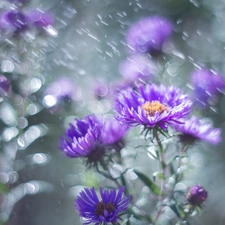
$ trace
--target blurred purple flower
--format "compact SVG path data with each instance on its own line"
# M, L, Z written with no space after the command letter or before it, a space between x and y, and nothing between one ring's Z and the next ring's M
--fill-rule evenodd
M84 189L76 199L75 202L75 209L78 211L79 215L85 219L85 222L82 224L88 224L93 223L96 225L117 223L120 218L120 213L128 208L130 200L130 196L128 196L124 195L124 187L120 187L120 188L117 193L116 189L108 190L105 189L104 191L102 187L100 187L100 200L95 191L94 187L90 188L92 189L84 188Z
M55 104L51 103L53 104L49 106L52 106L56 104L58 102L62 100L76 100L77 98L77 89L73 81L65 77L60 77L62 78L58 78L55 82L51 83L48 87L44 92L44 102L47 102L50 97ZM47 105L48 107L48 104Z
M105 156L106 152L113 149L118 150L119 147L124 147L119 145L120 144L122 145L123 138L127 130L127 127L123 125L119 125L117 121L110 119L103 120L103 118L99 119L96 116L92 115L87 117L84 119L76 119L74 123L70 125L66 132L65 137L61 137L60 144L60 148L68 157L75 158L86 158L88 166L97 166L98 162L103 163L103 156Z
M127 44L131 49L132 51L137 52L147 52L151 54L162 50L162 45L167 38L171 35L173 27L171 22L167 19L163 17L157 16L152 16L143 19L136 23L131 26L128 31L126 39L127 40Z
M183 134L180 135L181 142L189 144L191 144L195 141L198 140L202 140L210 143L214 145L217 145L220 141L221 143L221 130L217 128L218 129L215 129L213 128L211 123L206 121L199 120L197 117L193 116L190 119L182 120L183 124L174 124L175 129Z
M114 118L106 118L108 119L104 119L103 124L104 122L104 126L102 134L102 138L103 142L105 145L109 145L110 150L111 148L117 151L118 153L123 148L125 144L124 141L124 137L127 132L129 128L128 126L120 123Z
M21 32L27 29L28 28L27 23L28 25L28 19L26 15L20 11L14 10L10 10L12 11L7 11L3 12L0 16L0 30L2 30L6 32L11 34L12 33L16 33Z
M190 189L187 195L187 199L188 203L194 206L199 206L206 200L207 196L207 192L203 187L199 185L196 185L191 188Z
M33 25L38 28L42 28L46 27L50 25L52 26L54 22L54 18L53 15L49 14L50 13L39 11L41 10L35 9L37 10L33 10L28 14L29 22Z
M183 95L180 89L172 86L168 87L150 84L145 86L140 86L138 91L134 91L131 87L120 92L116 100L115 108L118 113L117 119L125 124L134 125L143 125L147 128L152 128L158 126L163 129L167 129L167 124L179 123L180 119L189 114L192 104L187 95Z
M192 73L192 82L194 90L194 94L195 100L203 106L208 105L210 100L211 100L215 99L218 95L220 91L225 90L225 80L221 75L210 70L206 68L202 68L202 69L197 70Z
M119 70L121 74L125 80L134 82L140 79L144 81L148 80L148 79L152 78L152 75L157 72L157 67L151 61L149 57L141 55L136 55L136 54L129 57L124 61L120 64Z
M0 76L0 93L4 94L10 91L11 89L11 84L10 80L8 80L5 76L1 75Z

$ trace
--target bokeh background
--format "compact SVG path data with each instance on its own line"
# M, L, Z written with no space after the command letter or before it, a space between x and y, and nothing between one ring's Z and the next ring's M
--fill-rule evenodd
M111 113L113 109L110 100L104 97L109 94L112 88L124 82L119 70L120 63L128 57L128 53L125 38L129 27L134 23L147 16L156 15L164 16L171 20L174 26L172 35L163 47L164 54L158 55L155 59L155 64L162 83L167 85L171 84L181 87L186 93L191 93L191 73L195 67L207 67L219 72L225 77L225 33L224 26L225 2L221 0L189 0L127 0L122 1L110 0L53 0L49 1L31 0L21 4L11 3L2 0L0 4L1 12L12 6L27 12L32 9L37 8L54 15L55 21L52 29L39 36L31 35L27 38L11 38L1 35L1 50L0 54L1 72L12 81L12 87L16 97L8 101L1 99L0 125L1 133L0 178L2 183L7 185L11 191L3 202L0 217L4 224L11 225L58 225L65 224L70 225L81 224L80 219L73 207L75 197L84 185L99 185L103 179L91 170L86 170L81 160L66 158L59 149L59 138L63 135L68 124L76 117L80 118L92 113L101 114ZM191 220L191 224L220 225L225 225L225 188L224 139L217 147L202 142L189 150L188 168L184 180L191 185L198 183L205 187L209 196L203 207L202 213ZM68 77L74 86L75 95L74 99L64 99L56 103L52 99L46 98L46 89L60 77ZM225 99L222 94L217 105L213 105L201 111L201 115L213 121L215 127L220 127L224 137L225 123ZM101 94L95 92L100 86Z

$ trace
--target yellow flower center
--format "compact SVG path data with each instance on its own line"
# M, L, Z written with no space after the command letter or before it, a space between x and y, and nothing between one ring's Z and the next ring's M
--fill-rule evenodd
M145 111L146 116L154 116L157 111L160 115L161 114L166 111L168 111L168 107L167 107L159 102L160 101L154 101L150 102L148 101L141 106L144 111Z

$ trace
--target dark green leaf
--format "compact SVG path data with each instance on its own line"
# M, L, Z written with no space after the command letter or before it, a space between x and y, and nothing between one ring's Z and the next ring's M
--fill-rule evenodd
M161 195L162 193L159 187L149 178L144 174L138 171L134 170L134 171L139 178L143 183L147 185L152 192L157 195Z
M170 205L170 207L177 216L179 218L180 218L180 214L175 204L174 205Z

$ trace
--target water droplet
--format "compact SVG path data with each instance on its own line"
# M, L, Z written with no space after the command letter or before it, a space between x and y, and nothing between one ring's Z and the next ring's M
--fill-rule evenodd
M57 103L57 100L54 96L50 95L46 95L43 100L43 105L48 108L52 107L53 106Z
M54 37L57 37L58 35L58 31L50 25L44 28L48 34Z
M25 117L22 117L18 118L18 122L17 120L19 128L24 129L28 124L28 122L26 118Z
M40 111L41 109L41 107L37 104L29 104L27 107L27 113L30 115L34 115Z
M8 142L9 141L13 138L18 134L18 129L15 127L9 127L11 128L6 128L3 132L2 136L4 141Z
M14 65L12 61L8 60L4 60L2 63L1 68L2 71L7 73L11 73L14 69Z
M32 80L31 78L30 85L30 91L33 93L40 89L42 85L42 84L41 80L37 78L33 78Z
M156 153L155 148L156 147L152 146L148 148L148 155L150 158L155 160L156 156L157 157Z
M34 194L38 192L39 190L39 184L36 182L27 182L29 183L25 183L24 186L25 192L28 194Z
M1 183L4 183L5 184L9 182L9 178L8 174L2 172L1 174L0 172L0 179Z
M48 158L46 154L40 153L36 153L38 154L34 154L32 158L34 163L39 164L43 164L47 162L48 160Z
M138 178L138 177L133 171L133 169L129 169L126 174L128 179L130 180L134 180Z
M17 142L20 147L23 148L25 147L25 142L21 137L17 139Z

